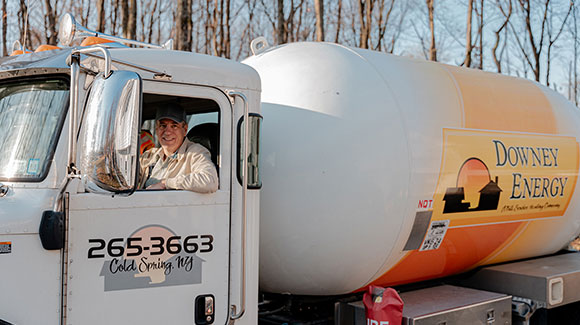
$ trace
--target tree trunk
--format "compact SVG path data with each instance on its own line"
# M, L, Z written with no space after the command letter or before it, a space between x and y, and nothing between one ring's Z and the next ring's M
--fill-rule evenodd
M373 0L359 0L359 8L360 30L360 39L359 48L369 49L370 33L371 29L372 21Z
M188 30L187 36L188 50L192 52L193 46L193 22L192 18L193 10L193 5L192 0L188 0L187 3L188 8L187 27L187 32Z
M224 51L223 56L226 58L231 58L231 5L231 1L229 0L225 0L225 34L223 37L223 47Z
M128 0L120 0L121 9L122 27L122 33L124 38L130 38L129 35L129 22L128 24L129 18L129 7Z
M325 40L324 29L324 0L315 0L315 4L316 24L316 41L322 42Z
M529 0L519 0L521 6L525 14L525 26L528 33L528 37L534 58L534 62L531 66L536 81L540 82L540 72L541 64L540 59L541 53L543 46L543 40L548 9L549 4L549 0L545 0L544 15L541 28L541 33L540 40L538 45L536 45L534 34L532 30L531 17L531 5Z
M148 28L147 42L150 43L152 43L153 28L154 24L154 20L156 13L158 4L158 0L155 0L154 5L153 3L153 8L149 17ZM157 41L160 43L160 40Z
M277 5L277 43L280 44L286 43L287 41L285 29L284 3L284 0L278 0Z
M429 60L433 61L437 61L437 53L435 37L434 15L434 0L426 0L426 2L428 10L428 15L430 31L430 43L429 56Z
M473 47L472 40L472 21L473 5L473 1L475 0L469 0L468 3L467 25L466 34L466 47L464 65L466 67L471 67L472 51Z
M137 23L137 1L135 0L130 0L129 16L128 23L129 37L127 38L134 40L138 37L136 37Z
M119 0L111 0L112 23L111 30L111 34L115 35L119 35L117 33L117 24L119 12Z
M388 25L391 20L391 15L394 8L395 0L390 0L390 4L385 14L385 0L379 0L379 13L378 26L377 30L378 32L376 45L374 49L379 51L383 50L383 42ZM385 50L389 51L388 49Z
M479 64L478 68L482 70L483 70L483 40L484 36L483 32L484 18L484 0L480 0L479 10L478 14L479 22L478 30L479 44Z
M51 5L50 0L45 0L46 9L45 7L46 13L45 12L47 24L46 37L45 43L52 45L56 45L57 43L57 39L56 18L56 14Z
M495 64L497 68L497 72L500 73L502 72L501 64L501 60L497 57L497 50L499 46L501 33L507 25L511 16L512 12L512 4L511 0L508 1L508 12L506 13L499 0L498 1L497 5L503 15L505 19L503 23L498 30L495 31L495 35L496 39L494 46L492 50L492 56ZM505 44L504 47L505 49Z
M337 43L339 42L340 36L340 32L342 24L342 0L338 0L337 9L337 14L336 31L335 38L334 42Z
M92 1L87 1L87 7L85 10L84 5L84 1L81 1L81 25L83 26L87 26L88 24L89 18L91 11L91 5ZM82 14L85 13L84 15Z
M190 24L191 16L191 1L187 0L177 0L176 19L175 42L175 49L183 51L191 51L191 22Z
M574 5L573 12L573 32L574 52L573 71L574 75L573 84L573 96L575 105L578 106L578 77L577 73L578 47L578 43L580 40L578 39L577 18L577 11Z
M105 32L105 11L104 0L97 0L96 8L97 14L97 30L95 31L103 33ZM49 1L51 0L46 0L47 3L51 2Z
M567 12L557 33L553 35L552 25L553 15L552 11L550 9L550 15L549 20L551 21L547 24L548 44L547 48L546 73L546 86L550 85L551 60L551 50L554 44L559 38L563 31L566 24L567 20L571 13L574 5L574 3L570 1L570 5Z
M25 40L25 36L27 35L26 30L27 26L26 21L27 13L27 9L26 5L25 0L20 0L19 14L18 15L19 21L18 19L19 25L19 41L22 43L20 44L24 46L27 44L24 44Z
M183 50L183 45L185 42L183 38L184 32L183 34L184 24L183 18L184 16L184 11L185 3L184 5L185 0L177 0L177 4L176 9L175 36L174 45L176 50Z
M2 55L5 56L9 55L7 48L7 40L6 36L7 32L7 16L8 16L6 4L6 0L2 0Z

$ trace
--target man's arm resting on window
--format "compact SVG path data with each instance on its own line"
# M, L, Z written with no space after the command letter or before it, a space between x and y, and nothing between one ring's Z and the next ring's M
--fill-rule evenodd
M209 152L203 147L199 146L198 148L202 148L200 151L188 153L186 163L191 171L188 173L181 173L173 177L168 177L165 182L166 189L177 189L188 190L203 193L212 193L217 191L219 182L216 168L211 160Z

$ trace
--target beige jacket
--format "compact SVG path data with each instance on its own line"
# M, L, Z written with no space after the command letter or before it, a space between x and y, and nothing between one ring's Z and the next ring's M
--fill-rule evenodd
M203 193L209 193L217 191L218 187L218 178L215 166L211 160L210 152L204 147L196 143L190 141L186 138L183 143L174 155L170 157L166 157L162 148L153 148L147 151L141 156L140 161L141 166L139 188L145 188L146 181L151 176L151 172L156 164L164 162L163 158L168 159L167 166L168 171L165 180L166 188L188 190Z

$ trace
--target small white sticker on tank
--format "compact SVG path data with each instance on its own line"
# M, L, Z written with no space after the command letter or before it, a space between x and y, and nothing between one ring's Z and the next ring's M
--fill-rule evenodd
M434 221L430 223L429 229L425 238L421 246L420 251L433 250L438 249L445 236L447 230L449 225L449 220L437 220L439 221Z

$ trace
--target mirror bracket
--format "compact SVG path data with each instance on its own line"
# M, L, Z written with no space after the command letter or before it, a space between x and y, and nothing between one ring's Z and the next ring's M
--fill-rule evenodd
M94 46L96 47L84 48L74 49L71 53L70 57L72 62L72 58L76 56L78 58L77 62L80 62L80 54L86 54L100 51L103 55L103 58L105 63L103 75L106 80L111 74L111 56L109 50L101 46ZM95 56L99 59L101 57Z

